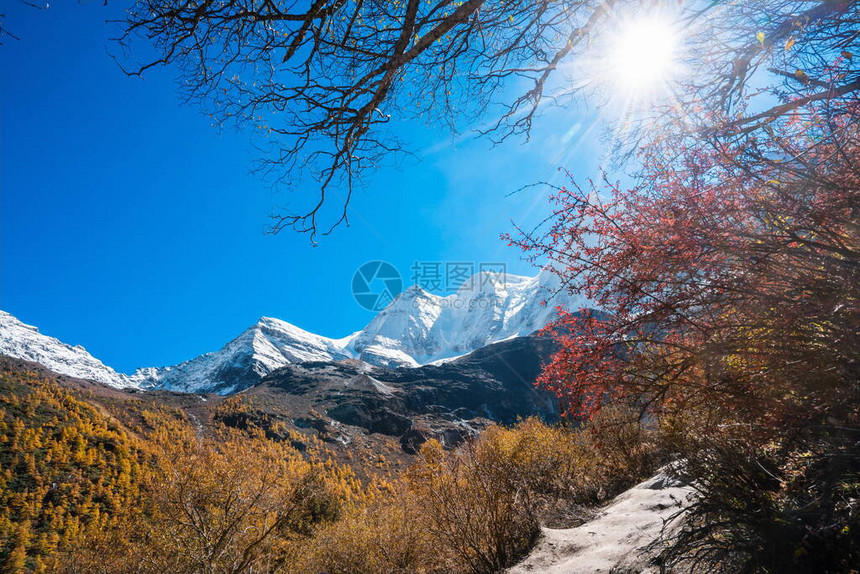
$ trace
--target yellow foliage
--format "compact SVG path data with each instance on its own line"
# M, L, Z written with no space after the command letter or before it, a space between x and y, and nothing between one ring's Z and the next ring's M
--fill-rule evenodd
M301 438L285 426L239 430L220 425L202 434L183 412L132 398L116 411L122 422L82 394L65 390L49 378L4 371L0 376L0 567L9 572L126 573L199 572L329 574L497 572L528 552L539 532L538 523L561 504L571 506L594 505L649 469L654 457L650 436L629 414L606 409L601 418L581 430L549 425L530 418L511 428L492 427L476 440L452 452L433 439L424 444L415 463L405 473L389 474L389 457L382 453L353 462L365 481L349 466L338 464L315 446L299 452L290 443ZM249 407L235 397L218 405L223 413L233 414Z

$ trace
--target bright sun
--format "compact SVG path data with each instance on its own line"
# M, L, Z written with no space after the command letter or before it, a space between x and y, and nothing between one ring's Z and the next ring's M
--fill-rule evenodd
M668 20L657 17L642 17L621 24L616 34L609 42L609 52L608 71L614 85L631 94L644 95L663 85L677 72L678 60L678 32Z

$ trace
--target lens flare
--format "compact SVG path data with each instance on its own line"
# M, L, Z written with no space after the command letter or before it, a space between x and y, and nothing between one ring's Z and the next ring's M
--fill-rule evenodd
M610 40L607 70L609 76L616 87L628 93L646 94L653 91L666 83L677 72L679 35L671 21L657 17L642 17L626 22L620 22L617 31Z

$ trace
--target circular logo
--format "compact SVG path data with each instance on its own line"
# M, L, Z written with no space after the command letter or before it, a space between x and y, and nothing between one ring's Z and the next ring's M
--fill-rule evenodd
M356 270L352 280L352 293L357 303L365 309L373 311L380 311L386 307L402 292L403 286L402 278L396 268L388 262L382 261L371 261L364 264Z

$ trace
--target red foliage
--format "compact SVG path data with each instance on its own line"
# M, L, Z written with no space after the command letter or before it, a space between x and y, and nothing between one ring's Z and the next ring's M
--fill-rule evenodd
M842 399L855 390L858 371L858 329L860 325L860 221L860 145L856 109L838 117L786 118L768 136L698 139L687 145L653 145L644 154L640 184L630 190L605 182L582 187L575 182L552 197L556 210L547 227L507 239L539 258L549 257L552 268L570 288L588 296L602 312L563 312L552 329L562 345L539 380L568 401L572 415L589 416L609 399L626 400L655 411L707 404L739 416L775 422L785 417L845 409Z

